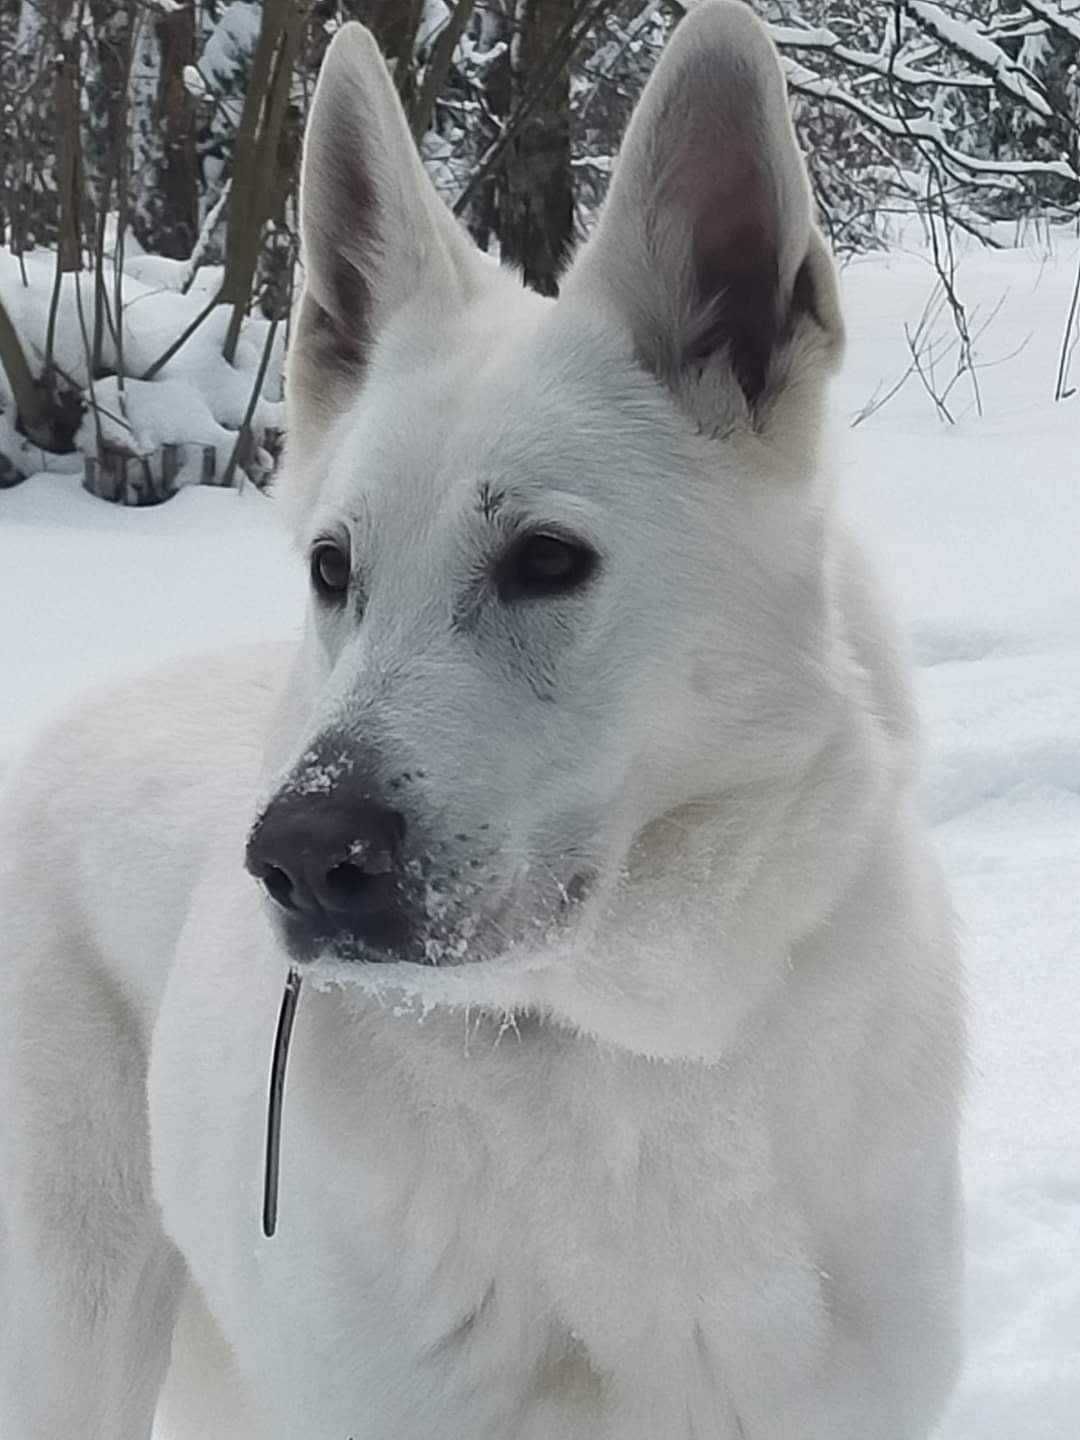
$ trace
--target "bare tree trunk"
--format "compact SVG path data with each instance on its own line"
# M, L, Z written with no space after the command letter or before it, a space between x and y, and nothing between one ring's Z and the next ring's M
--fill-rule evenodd
M243 319L249 303L260 250L263 228L280 193L275 181L282 151L281 140L289 102L293 67L311 4L290 0L265 0L261 26L233 154L229 225L222 288L218 298L233 307L223 349L226 359L233 363Z
M106 323L112 318L114 331L117 317L110 317L104 262L107 222L115 189L117 196L127 195L129 122L128 102L135 23L135 8L132 0L89 0L95 38L99 93L92 101L91 138L96 127L98 133L99 169L97 191L93 266L94 298L90 371L95 376L102 372ZM118 198L118 208L123 210L123 203Z
M56 0L56 39L57 53L54 84L54 103L56 115L56 180L58 195L58 229L56 263L46 331L44 384L52 389L54 381L53 363L56 328L63 285L63 275L81 270L82 258L80 214L82 191L80 168L80 27L72 14L73 0Z
M61 0L57 7L59 49L54 96L57 130L57 186L59 194L59 225L58 250L60 270L66 273L80 269L82 264L80 215L81 199L80 155L80 127L79 28L73 19L71 0Z
M4 306L0 301L0 363L6 375L14 397L17 421L27 436L39 444L47 444L49 439L50 408L48 392L44 386L34 378L16 330Z
M199 226L198 182L194 102L183 81L184 68L197 58L194 6L184 6L163 16L157 23L161 52L161 89L159 109L163 131L163 166L159 174L166 220L162 230L161 253L176 258L188 258L196 239Z
M137 138L143 158L136 179L138 192L146 198L132 209L132 225L138 239L147 250L175 259L187 259L198 235L198 203L195 116L194 102L184 85L184 66L194 63L196 56L195 16L193 6L186 5L153 18L149 11L141 21L146 30L141 40L142 54L152 53L156 84L141 119L141 131Z
M557 294L558 280L573 240L573 196L571 163L569 67L564 66L541 100L520 125L503 162L498 204L502 258L521 267L526 283L545 295ZM527 94L532 77L549 56L579 8L573 0L518 0L510 72L514 106Z
M510 45L516 0L503 0L499 6L492 6L485 16L489 44L506 43L503 52L487 65L484 77L485 113L480 122L481 144L477 151L482 155L498 141L509 119L513 101L510 59ZM472 178L476 188L462 212L470 233L481 249L487 252L491 246L492 238L500 235L499 198L501 187L501 170L494 169L482 182L477 183L475 173Z

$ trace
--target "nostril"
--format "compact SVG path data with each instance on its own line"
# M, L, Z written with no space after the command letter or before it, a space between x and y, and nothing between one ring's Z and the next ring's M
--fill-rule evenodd
M406 822L402 815L366 797L333 791L287 792L270 803L252 830L245 854L246 867L281 913L278 917L293 929L304 926L328 934L345 927L358 934L385 933L389 915L401 906L404 895L401 873Z
M259 878L272 899L283 908L290 910L297 910L293 883L288 874L279 867L268 864L263 867Z
M344 862L335 866L327 872L324 883L326 897L332 909L340 911L347 911L370 892L372 880L376 877L352 862Z

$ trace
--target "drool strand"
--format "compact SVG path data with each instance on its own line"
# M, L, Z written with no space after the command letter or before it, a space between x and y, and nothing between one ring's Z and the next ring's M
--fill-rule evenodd
M267 1118L262 1230L267 1238L274 1236L277 1220L281 1126L286 1068L290 1041L302 980L300 971L295 967L291 967L286 978L277 1025L270 1075Z

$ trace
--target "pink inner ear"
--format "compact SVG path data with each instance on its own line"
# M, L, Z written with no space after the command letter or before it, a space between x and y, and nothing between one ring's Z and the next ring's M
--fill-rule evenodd
M363 146L353 143L353 113L339 99L331 117L334 123L331 135L318 134L311 136L308 160L311 188L318 187L320 198L307 227L307 263L311 277L309 288L324 314L320 323L343 368L353 368L361 364L371 338L373 299L371 279L372 261L379 248L378 199ZM323 110L333 106L333 96Z
M722 246L732 223L738 224L740 216L758 214L765 220L765 198L766 186L759 153L738 136L711 137L700 133L683 142L681 155L670 171L670 188L685 210L715 226L715 243Z
M759 156L734 137L712 151L701 136L686 149L668 179L668 201L686 217L691 239L693 327L683 346L683 363L700 363L726 347L737 381L752 404L765 387L769 360L781 330L777 242L778 220L773 194Z

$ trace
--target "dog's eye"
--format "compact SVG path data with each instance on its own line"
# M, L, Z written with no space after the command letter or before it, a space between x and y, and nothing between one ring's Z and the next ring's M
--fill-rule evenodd
M497 579L499 594L504 601L564 595L582 587L594 573L599 558L594 550L584 542L549 532L538 531L522 537L511 547L499 565Z
M351 555L348 546L333 540L325 539L316 542L311 551L310 564L311 578L316 593L327 602L340 602L349 588L351 576Z

